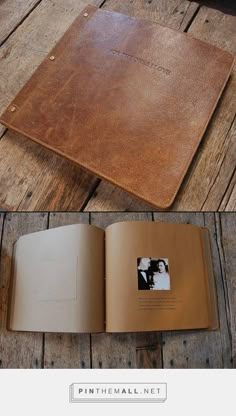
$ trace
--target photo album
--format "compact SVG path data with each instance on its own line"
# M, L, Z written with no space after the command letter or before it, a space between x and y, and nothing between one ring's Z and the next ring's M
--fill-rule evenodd
M231 73L234 62L234 56L228 52L191 36L158 23L127 16L119 13L92 6L87 6L69 28L0 117L0 122L5 126L25 136L101 178L107 180L159 209L166 209L171 206L183 180Z
M72 333L161 331L170 330L205 329L219 329L217 299L209 232L207 228L188 224L179 224L159 222L128 221L111 224L104 230L93 225L79 224L62 226L21 236L15 243L12 262L8 310L8 330L20 331L65 332Z

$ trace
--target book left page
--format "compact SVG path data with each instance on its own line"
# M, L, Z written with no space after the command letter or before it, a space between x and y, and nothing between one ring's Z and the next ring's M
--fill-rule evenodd
M77 224L46 230L23 236L15 243L12 270L12 276L8 322L8 328L12 330L54 332L104 332L104 232L100 228L84 224Z

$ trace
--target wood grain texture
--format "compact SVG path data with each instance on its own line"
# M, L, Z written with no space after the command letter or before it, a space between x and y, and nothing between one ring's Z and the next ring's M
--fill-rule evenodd
M94 334L91 336L92 366L94 368L148 368L152 367L159 368L162 366L161 357L161 340L159 332L152 332L150 333L132 333L110 334ZM152 214L147 212L145 213L91 213L91 223L105 229L111 223L130 220L128 221L152 221ZM112 354L107 352L112 350Z
M115 222L126 221L152 221L152 213L150 212L126 212L128 213L122 212L106 212L108 213L100 212L91 212L90 215L90 222L92 225L96 225L104 229L111 224Z
M5 41L10 35L23 21L34 8L39 4L41 0L27 0L22 2L21 0L5 0L0 2L0 46L2 46ZM6 130L4 126L0 125L0 139Z
M227 323L230 335L231 347L231 361L234 368L236 368L236 272L236 241L235 237L236 233L236 218L235 213L220 213L217 217L217 241L221 260L223 280L225 301L227 314Z
M1 181L0 206L11 211L15 209L22 210L80 210L84 205L97 182L97 178L78 168L69 162L57 156L26 139L21 135L6 131L0 142L0 175ZM1 113L29 78L50 50L67 29L76 17L87 4L87 0L70 0L66 2L64 0L50 1L43 0L7 40L2 47L0 53L0 111ZM99 5L102 1L90 0L90 4Z
M8 213L5 218L3 228L3 232L1 250L0 277L0 290L1 294L0 305L1 316L0 323L0 366L4 368L39 368L42 366L43 350L43 334L39 333L32 333L7 331L6 326L7 310L8 294L13 246L14 242L22 235L32 232L46 229L47 225L47 213L24 213L20 214L14 213Z
M44 368L90 368L91 364L90 359L90 334L60 334L46 333L44 339ZM52 228L60 226L80 223L87 224L89 223L89 213L50 213L49 218L49 228Z
M221 264L216 237L215 213L154 213L154 220L159 221L164 221L167 219L172 222L196 224L202 226L207 226L210 231L212 252L213 256L214 270L216 280L220 321L220 331L206 331L202 330L194 331L177 331L163 332L163 368L228 368L232 367L230 337L227 324L227 318L225 301L223 283L223 278L221 270Z
M142 0L135 0L131 1L127 0L123 1L117 0L107 0L103 6L104 9L106 9L118 12L138 18L143 18L148 20L153 21L159 22L167 25L173 28L178 29L184 30L190 20L199 7L198 2L191 2L187 0L154 0L150 1Z
M235 179L235 172L236 138L236 117L234 120L228 132L225 137L225 143L227 143L227 148L224 152L224 155L221 161L221 165L219 171L214 179L206 200L202 208L206 211L211 210L212 207L217 205L219 200L219 191L222 199L219 209L220 211L227 210L234 211L236 202L235 195L233 195L233 188L236 182ZM233 201L233 205L230 210L229 200Z
M231 212L236 210L236 172L235 172L230 183L228 187L230 193L231 188L232 190L229 197L227 201L227 203L225 207L225 211L231 211Z
M3 229L4 213L2 212L0 212L0 251L1 253L1 249L2 237Z
M0 45L2 45L6 39L27 16L40 2L42 0L6 0L0 2Z
M134 197L128 193L115 186L104 181L101 180L99 184L84 208L85 211L146 211L150 211L154 208L139 199Z
M236 87L236 65L209 125L196 155L193 161L179 193L173 207L176 210L218 210L227 190L235 168L235 148L232 149L232 145L235 145L235 119L236 97L235 91ZM193 36L227 50L235 55L236 51L236 39L235 34L236 16L228 15L224 14L220 11L204 7L201 8L193 21L188 31Z
M0 195L0 208L10 210L71 210L80 210L86 202L89 195L93 190L96 185L97 179L51 152L47 151L39 145L27 139L8 130L7 134L0 142L0 176L1 180Z

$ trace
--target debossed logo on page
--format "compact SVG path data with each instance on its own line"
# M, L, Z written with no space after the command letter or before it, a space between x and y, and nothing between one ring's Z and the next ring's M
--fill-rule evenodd
M167 398L167 383L74 383L70 385L70 403L89 402L125 402L129 401L134 402L164 402Z

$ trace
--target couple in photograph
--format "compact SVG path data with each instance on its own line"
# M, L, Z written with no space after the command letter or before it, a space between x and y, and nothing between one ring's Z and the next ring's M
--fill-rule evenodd
M167 259L160 259L142 258L138 258L138 290L170 290L170 278L168 268L168 263Z

